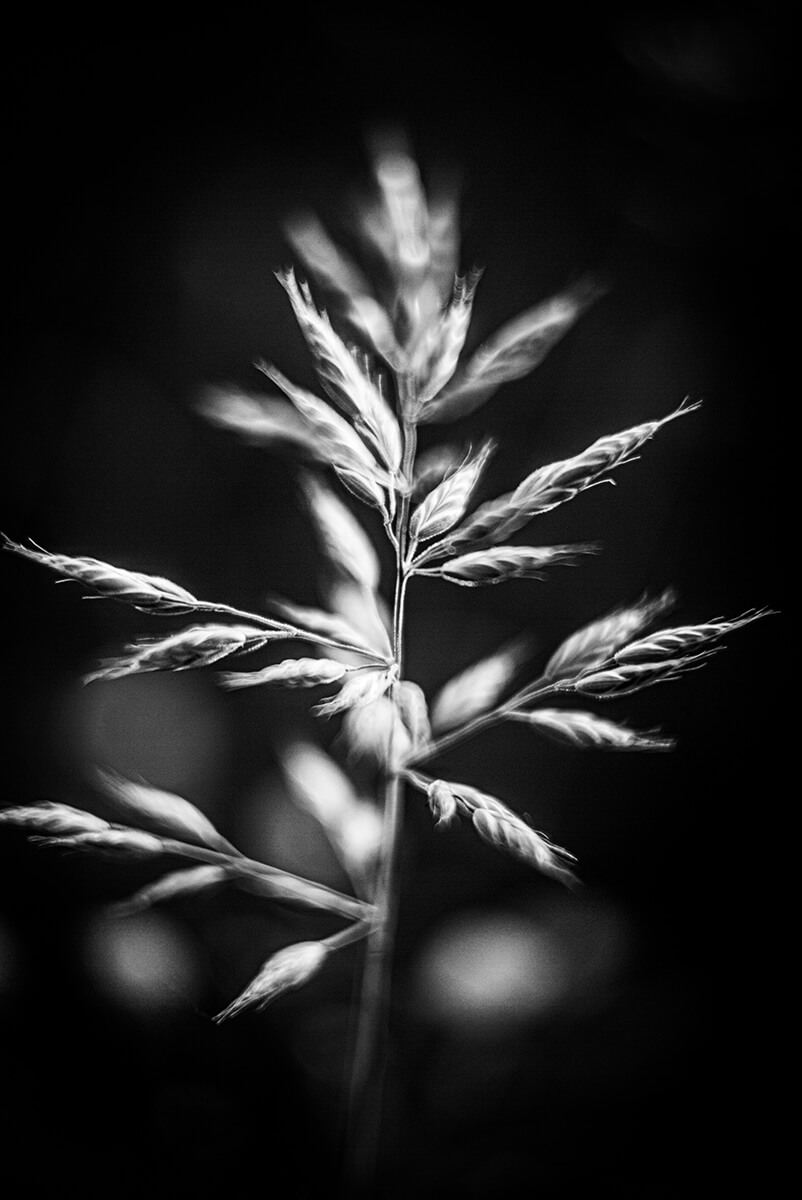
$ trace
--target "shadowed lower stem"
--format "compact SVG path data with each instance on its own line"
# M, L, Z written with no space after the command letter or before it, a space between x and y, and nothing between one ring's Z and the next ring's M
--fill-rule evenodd
M383 851L374 898L374 915L366 951L352 1071L346 1134L345 1167L346 1177L356 1196L367 1194L372 1184L378 1155L384 1082L387 1060L388 1016L391 964L398 908L398 865L403 814L403 782L393 763L392 743L389 749L390 763L385 783L382 845ZM396 535L396 576L393 615L393 649L400 680L403 670L404 604L408 577L404 565L407 547L410 498L405 488L399 510ZM405 479L411 478L416 448L415 426L405 424L402 472Z

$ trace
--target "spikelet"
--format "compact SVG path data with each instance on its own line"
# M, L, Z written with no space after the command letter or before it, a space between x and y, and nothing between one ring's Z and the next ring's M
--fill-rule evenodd
M177 671L204 667L232 654L259 649L269 641L290 636L286 631L272 630L247 625L231 626L208 623L189 627L163 639L142 639L128 646L125 654L104 660L100 668L84 677L84 683L100 680L112 680L131 675L156 671Z
M613 699L632 694L656 683L673 680L688 671L698 669L709 658L715 654L715 649L675 659L663 659L656 662L619 665L608 669L591 670L570 682L571 690L600 699Z
M323 658L316 659L315 658L288 659L255 672L221 672L219 682L225 688L231 690L266 684L306 688L335 682L343 677L350 668L340 662Z
M307 423L312 434L319 442L320 454L336 468L344 468L359 477L365 477L380 487L392 487L392 479L378 463L371 451L349 422L328 404L307 390L294 384L272 365L259 361L254 365L283 390Z
M557 649L547 662L543 674L548 679L560 679L575 675L592 666L603 663L612 656L631 638L653 623L659 616L673 606L676 600L674 592L667 588L661 595L653 599L645 597L630 606L616 609L583 627L568 637Z
M438 537L457 523L464 514L482 471L494 449L494 443L488 441L477 453L468 459L429 493L413 513L410 523L410 537L414 543Z
M351 327L376 353L390 362L398 362L400 351L389 316L371 293L369 284L352 260L333 242L320 222L313 214L306 213L298 215L286 224L285 229L288 240L321 285L337 296L342 317Z
M418 349L413 370L417 379L418 405L425 405L443 389L453 375L464 345L471 318L474 295L482 273L478 268L467 277L457 277L454 282L452 298L449 306L432 328L432 332ZM421 411L418 407L415 414L421 420Z
M394 685L393 698L409 735L412 753L417 755L423 752L431 738L431 728L426 697L421 687L411 680L400 680Z
M330 951L322 942L307 941L290 946L279 951L266 961L256 976L241 994L213 1019L217 1024L235 1016L248 1009L263 1010L269 1003L291 990L301 987L320 971Z
M126 916L143 910L155 904L208 891L224 884L232 877L227 867L214 865L200 865L171 872L160 879L139 889L130 897L111 906L111 915Z
M549 876L571 888L576 887L579 882L573 871L563 865L562 858L574 859L564 848L554 845L542 834L532 829L523 822L485 807L477 807L472 814L473 826L482 838L495 848L505 850Z
M427 786L426 791L429 807L435 819L436 828L444 828L452 824L458 814L458 802L454 793L444 780L434 780Z
M450 386L422 409L419 419L423 422L450 421L467 415L487 400L501 384L523 377L531 372L601 293L601 287L588 280L526 311L503 326L477 350Z
M541 708L528 712L511 712L506 715L508 719L525 723L562 743L567 743L580 749L591 748L618 750L622 751L641 750L665 751L673 749L675 745L673 739L658 736L653 732L640 732L632 730L625 726L599 717L592 712L546 708Z
M143 611L156 612L175 612L194 608L199 602L189 592L166 579L123 569L93 558L53 554L36 547L30 548L14 542L3 534L3 548L48 567L66 578L74 579L98 595L124 601Z
M0 824L17 825L40 834L60 836L102 831L111 829L110 823L95 815L62 803L45 801L31 805L15 806L0 810Z
M302 487L322 550L329 564L338 572L368 590L375 591L378 587L380 575L380 564L372 543L361 525L342 501L316 478L306 474L302 479Z
M124 777L115 771L103 768L95 768L95 778L109 804L125 824L135 823L144 826L147 830L188 843L202 845L224 853L230 852L233 848L219 833L203 812L185 798L155 787L143 781L135 782Z
M205 389L196 405L199 413L216 426L237 433L251 445L291 449L319 462L328 462L324 444L315 435L311 426L294 406L285 400L248 392L232 386L218 386Z
M510 683L525 653L527 639L520 637L505 644L491 654L471 665L448 681L435 696L431 709L432 728L438 733L464 724L493 706Z
M338 694L331 699L315 706L313 710L318 716L327 717L369 704L383 695L388 690L397 671L395 667L390 670L382 671L367 671L357 672L344 682Z
M354 356L335 331L326 315L318 312L307 287L298 285L293 270L287 270L276 275L289 297L297 320L315 359L316 370L328 395L354 422L357 428L371 444L391 472L397 471L400 465L402 449L400 431L397 420L374 382L360 368Z
M56 846L65 850L83 850L95 852L103 856L127 858L135 860L148 859L162 855L166 852L161 839L149 833L134 829L111 828L106 830L81 833L70 836L31 838L43 846Z
M463 555L448 561L435 568L423 569L415 573L440 577L459 586L473 587L500 583L515 579L545 579L544 568L556 565L573 565L578 555L596 553L599 548L592 544L575 544L544 547L508 546L493 547Z
M443 541L435 544L418 560L420 565L433 559L453 554L457 550L480 549L500 542L529 522L534 516L544 513L573 498L584 490L602 481L608 472L633 460L636 451L665 424L698 408L700 403L683 404L666 416L599 439L579 455L539 468L524 479L515 490L482 505Z
M349 756L353 758L371 760L389 771L395 771L412 751L412 740L398 707L389 695L384 695L366 705L348 710L343 718L341 733L347 747Z
M413 784L425 791L430 802L441 807L449 817L453 816L452 801L456 802L457 808L470 818L476 830L485 841L499 849L507 851L567 886L572 887L579 883L577 878L564 863L576 860L567 850L553 844L541 833L533 829L502 801L469 785L443 780L429 780L418 772L410 771L407 776Z
M625 663L658 659L679 654L703 645L710 645L731 632L767 615L773 615L771 609L749 610L734 619L718 618L705 623L660 630L625 646L613 655L618 663Z

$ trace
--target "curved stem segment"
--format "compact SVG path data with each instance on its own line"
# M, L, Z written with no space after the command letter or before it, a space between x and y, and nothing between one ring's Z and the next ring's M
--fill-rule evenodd
M378 1153L382 1101L387 1055L389 983L398 907L398 867L403 811L403 782L393 763L393 749L391 744L385 785L382 854L374 899L374 914L366 951L349 1102L346 1154L346 1174L355 1196L370 1194ZM399 507L395 536L396 574L393 614L393 648L400 679L403 667L404 637L404 609L407 575L404 565L407 548L410 501L406 488ZM416 450L416 431L413 425L405 423L403 473L406 479L410 478Z

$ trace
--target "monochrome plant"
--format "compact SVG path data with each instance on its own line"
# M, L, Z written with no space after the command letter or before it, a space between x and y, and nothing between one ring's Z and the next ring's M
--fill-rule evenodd
M99 767L94 776L114 819L52 801L4 808L0 823L21 826L41 845L164 864L164 874L116 906L119 914L233 885L259 896L318 909L339 917L343 928L323 940L292 943L268 958L254 978L214 1017L218 1023L266 1006L324 971L332 954L364 939L367 943L352 1069L349 1159L355 1179L369 1173L381 1092L390 966L398 903L398 860L406 789L423 796L437 827L447 831L463 820L493 849L513 856L569 888L578 884L574 856L518 814L515 797L504 799L438 773L440 755L495 724L515 724L580 749L669 751L674 742L660 731L632 729L592 707L680 677L708 663L728 635L768 614L767 608L675 627L665 625L674 594L639 597L602 615L554 647L537 678L511 690L525 656L525 639L513 639L456 675L431 697L405 673L406 592L417 576L469 588L544 578L550 570L598 552L593 544L532 545L513 540L534 518L566 503L633 461L659 431L700 406L683 399L672 411L597 440L568 458L539 466L507 492L476 505L476 495L496 445L490 438L475 446L435 445L418 454L418 428L458 421L483 405L502 385L531 373L601 292L587 280L525 311L468 354L465 345L481 273L459 263L459 217L454 197L426 196L417 166L403 144L392 142L375 150L373 195L357 218L368 272L335 243L314 216L297 217L287 227L287 239L336 315L332 318L293 268L276 273L314 361L322 395L298 385L265 360L256 364L271 390L209 387L198 407L207 421L258 446L297 455L301 493L326 571L320 581L321 608L271 596L269 614L202 599L170 580L4 538L4 548L79 584L87 593L131 605L148 617L191 618L185 627L138 639L85 676L92 687L142 672L183 671L225 664L216 679L228 691L257 687L316 689L316 715L339 723L343 758L300 738L282 746L281 766L291 797L320 823L353 885L352 895L248 857L219 833L198 807L181 797ZM360 504L378 513L395 562L394 578L382 579L381 556L357 515ZM367 763L380 793L366 797L350 775ZM267 665L248 670L245 660L259 650L273 656Z

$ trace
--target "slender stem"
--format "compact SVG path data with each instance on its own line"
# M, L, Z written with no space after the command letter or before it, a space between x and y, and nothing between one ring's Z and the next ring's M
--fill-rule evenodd
M238 854L234 855L183 842L176 839L164 838L162 842L165 852L210 864L225 866L234 874L261 883L274 894L351 918L364 919L370 907L363 902L338 892L328 887L289 872L260 863Z
M386 1055L390 972L398 906L398 865L403 813L403 782L393 762L393 744L388 750L390 759L385 784L382 856L374 898L374 916L368 940L364 969L350 1092L346 1152L346 1172L356 1195L365 1194L370 1190L377 1161ZM407 576L404 564L407 550L410 502L409 489L405 488L399 508L395 537L396 571L393 612L393 649L400 679L403 669L404 641L404 610ZM416 428L405 421L402 471L406 480L410 478L416 450Z
M387 657L366 647L341 641L308 631L285 623L224 604L205 604L198 606L200 611L213 612L243 618L277 632L284 632L287 637L311 642L333 648L356 653L373 660L382 665L387 665Z
M423 763L515 713L520 705L543 697L561 689L560 684L544 684L541 680L523 689L497 707L479 715L456 729L431 742L418 753L406 760L405 766L410 767Z

